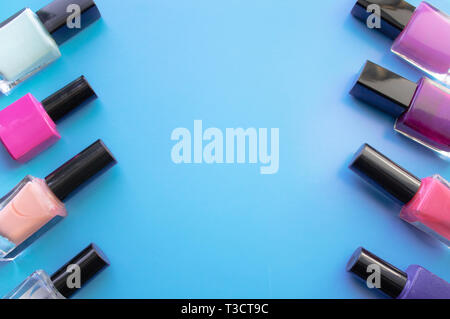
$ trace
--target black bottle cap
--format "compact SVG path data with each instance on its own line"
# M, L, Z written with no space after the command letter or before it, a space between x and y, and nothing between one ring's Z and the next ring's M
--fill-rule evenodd
M350 166L353 171L365 180L382 191L396 201L403 205L411 201L421 186L421 181L416 177L396 164L373 148L365 143L355 156Z
M73 258L52 275L51 279L55 287L64 297L69 298L80 289L93 277L110 264L109 261L102 251L94 244L91 244ZM77 282L76 275L79 275L79 281Z
M393 39L397 38L409 22L416 8L407 2L402 0L358 0L352 10L352 15L366 24L368 17L376 12L370 10L369 6L374 5L378 5L380 10L381 18L380 28L377 29L390 38Z
M98 97L83 75L77 79L42 101L42 105L48 114L55 122L77 107L87 103Z
M367 280L374 272L379 270L378 274L380 275L379 289L392 298L397 298L401 293L405 287L407 282L407 274L399 269L388 263L360 246L354 253L347 264L347 271L351 272L366 282ZM373 270L376 266L377 270Z
M94 1L92 0L55 0L38 11L37 14L42 23L55 40L59 46L86 28L101 17L101 15ZM77 14L79 19L75 18Z
M101 171L115 164L116 161L112 154L102 141L98 140L90 146L77 155L57 169L45 178L48 186L58 198L62 201L71 193L84 183Z
M367 61L356 83L350 92L351 95L392 115L398 117L408 110L416 92L417 88L417 84L398 75L370 61Z

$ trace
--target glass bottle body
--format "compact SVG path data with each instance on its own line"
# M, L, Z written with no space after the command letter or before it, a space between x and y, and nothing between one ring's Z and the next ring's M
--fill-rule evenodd
M29 160L59 140L61 137L57 130L56 125L47 113L41 103L31 94L27 94L4 109L0 111L0 139L3 144L13 159L22 162Z
M4 299L66 299L56 289L53 284L50 278L46 272L42 270L38 270L31 275L26 279L16 288L7 295L2 298Z
M66 216L67 214L64 204L54 195L44 180L30 176L27 176L9 193L0 200L0 260L11 260L15 258L26 248L42 235L56 223Z
M450 284L421 266L415 265L410 265L406 271L408 280L405 287L397 299L450 299Z
M412 101L407 111L398 118L395 125L395 130L400 133L429 148L437 152L446 157L450 157L450 89L447 88L427 78L422 78L419 82Z
M402 219L415 226L421 230L435 237L450 247L450 187L449 183L436 174L435 176L426 178L422 180L419 190L410 202L405 205L402 209L400 215Z
M0 42L2 45L2 50L0 50L0 92L6 95L17 85L60 57L61 55L58 45L34 12L28 8L20 11L4 22L0 24Z
M450 17L436 8L426 2L422 2L416 9L408 24L395 41L392 47L392 52L444 83L450 86L450 40Z

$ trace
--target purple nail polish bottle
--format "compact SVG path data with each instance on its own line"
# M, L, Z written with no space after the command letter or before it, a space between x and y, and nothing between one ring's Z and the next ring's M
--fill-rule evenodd
M413 265L409 266L405 272L397 268L361 247L354 252L347 265L347 271L351 272L366 282L369 288L377 288L385 294L396 299L450 299L450 284L421 266Z
M378 29L391 38L395 40L392 48L392 52L439 80L450 85L450 42L442 39L450 39L450 17L426 2L422 2L417 8L405 1L401 0L358 0L351 13L359 19L365 22L372 20L375 14L380 13L381 22ZM367 25L372 27L372 23Z
M394 129L398 132L427 147L445 156L450 158L450 90L443 86L425 77L414 83L368 60L350 94L363 101L379 108L397 118Z

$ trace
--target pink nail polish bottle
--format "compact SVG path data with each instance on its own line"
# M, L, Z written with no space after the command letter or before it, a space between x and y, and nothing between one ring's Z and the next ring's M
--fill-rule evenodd
M74 109L89 102L97 97L95 93L85 78L81 76L40 103L32 94L28 94L21 98L4 109L0 111L0 139L3 144L13 159L22 162L29 160L53 144L61 138L56 128L56 122Z
M116 163L114 157L102 141L98 140L52 173L43 179L27 176L12 190L0 200L0 261L13 260L25 249L54 225L68 215L63 201L78 188L100 172Z
M366 23L377 11L377 7L381 15L381 22L379 27L373 26L389 37L395 40L392 48L392 52L439 80L449 85L450 81L450 40L450 17L433 6L426 2L421 2L417 8L405 1L401 0L358 0L352 11L354 16Z
M400 216L403 220L415 226L421 230L435 237L450 247L450 185L441 177L437 175L420 180L416 177L390 160L367 144L365 144L357 153L350 166L353 171L365 180L383 192L391 198L402 205Z

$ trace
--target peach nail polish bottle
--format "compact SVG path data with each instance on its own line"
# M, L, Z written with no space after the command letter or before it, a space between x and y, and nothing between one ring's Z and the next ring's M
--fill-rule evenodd
M28 176L23 179L15 188L0 200L0 261L11 260L15 258L26 248L60 220L67 216L67 212L63 202L71 193L98 173L116 163L114 157L102 141L98 140L52 173L44 179Z

